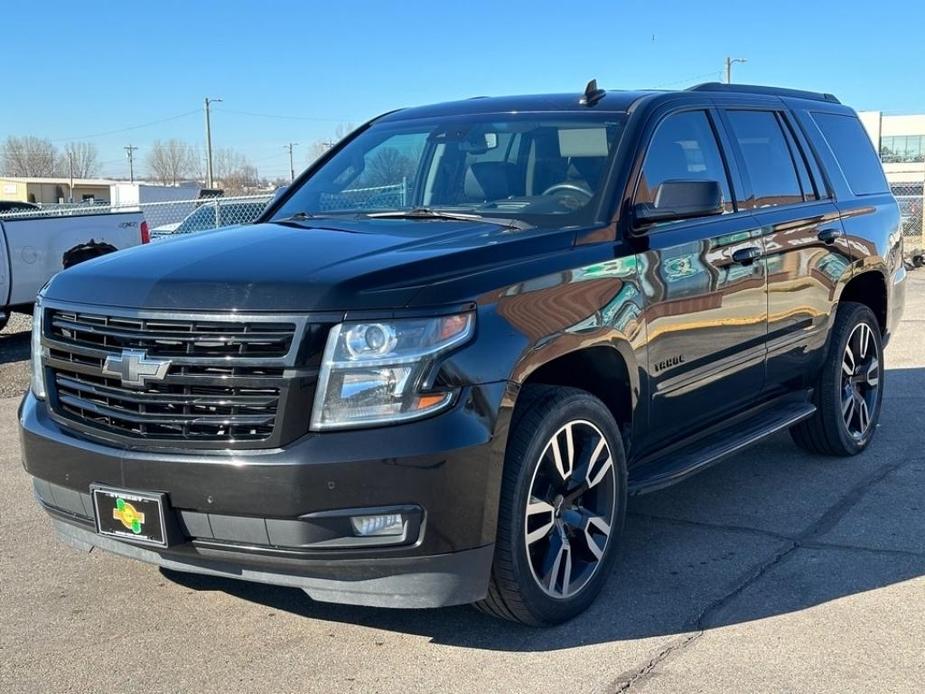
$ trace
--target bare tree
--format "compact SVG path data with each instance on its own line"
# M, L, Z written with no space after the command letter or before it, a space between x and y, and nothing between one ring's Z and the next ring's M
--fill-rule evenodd
M331 146L327 141L321 140L317 140L310 144L307 149L306 161L310 164L320 158Z
M213 154L213 164L214 178L222 181L229 176L248 165L248 161L242 154L231 148L219 148Z
M355 129L354 124L347 122L338 124L334 130L333 136L316 140L308 146L306 160L309 164L315 161Z
M71 142L65 146L63 154L58 159L57 169L60 176L72 175L76 178L88 178L97 175L99 171L98 152L96 146L91 143L83 142Z
M0 147L0 166L3 174L10 176L37 177L51 177L55 175L57 151L53 144L48 140L32 136L20 137L9 136Z
M412 176L414 172L414 161L403 154L397 149L392 147L382 147L367 161L362 180L363 185L373 187L395 185L400 184L403 178Z
M245 163L233 171L228 173L222 180L222 186L226 195L244 195L252 192L261 185L256 167Z
M147 165L153 177L158 181L164 184L174 185L188 177L190 173L195 167L195 154L188 144L176 139L171 139L165 142L156 141L152 146L147 158Z

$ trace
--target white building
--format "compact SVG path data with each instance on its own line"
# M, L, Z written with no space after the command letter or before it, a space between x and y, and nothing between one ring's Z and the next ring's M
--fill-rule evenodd
M112 205L124 206L137 204L183 200L193 200L198 198L201 188L198 183L190 182L182 183L176 186L168 186L146 183L113 182L110 188L110 201Z

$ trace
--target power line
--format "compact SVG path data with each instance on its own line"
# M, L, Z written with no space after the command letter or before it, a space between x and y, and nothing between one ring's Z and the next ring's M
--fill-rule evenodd
M115 130L76 137L57 138L49 141L53 143L58 142L84 140L116 134L122 133L168 122L201 112L197 109L192 111L187 112L145 123Z
M704 73L681 79L652 86L653 89L659 89L664 87L675 86L681 84L687 84L692 82L710 77L716 78L722 76L722 71L719 70L715 70L710 72Z
M309 121L322 122L344 122L352 119L346 118L328 118L305 116L260 113L223 108L217 109L224 113L254 117L271 118L276 119Z

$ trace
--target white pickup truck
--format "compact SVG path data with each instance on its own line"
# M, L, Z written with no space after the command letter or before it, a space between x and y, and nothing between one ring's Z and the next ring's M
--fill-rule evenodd
M0 214L0 329L4 328L11 311L30 312L37 293L54 274L79 262L150 241L148 226L141 211L101 211L89 209L50 213L46 210Z

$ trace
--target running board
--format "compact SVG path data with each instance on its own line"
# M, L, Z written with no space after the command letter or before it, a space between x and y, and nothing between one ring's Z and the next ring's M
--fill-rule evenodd
M816 406L803 397L797 400L790 398L782 402L770 405L756 412L732 419L728 423L691 443L667 449L656 456L644 460L631 468L628 483L628 494L633 495L647 494L677 483L715 464L724 458L745 448L777 432L787 428L813 415L816 410Z

